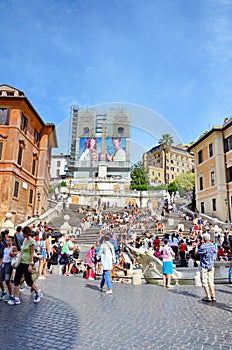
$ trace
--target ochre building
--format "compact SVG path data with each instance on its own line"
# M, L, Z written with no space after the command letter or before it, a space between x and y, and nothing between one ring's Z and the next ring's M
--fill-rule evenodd
M196 198L197 209L201 212L217 218L225 222L231 220L232 194L232 119L225 119L224 125L218 127L214 126L211 130L206 132L195 142L189 147L189 151L194 153L195 161L195 176Z
M184 173L192 171L194 167L194 157L186 150L187 146L182 144L181 145L173 146L167 154L166 159L166 172L167 182L170 183L174 181L176 177ZM159 145L154 147L148 151L143 155L143 161L144 169L147 171L150 185L157 185L164 184L164 153L161 145Z
M5 215L8 211L14 216L12 220L16 225L35 215L39 215L46 211L50 176L50 169L51 151L53 147L57 147L56 133L54 124L50 123L45 123L41 118L22 91L7 85L0 85L0 200L1 204L0 209L0 223L5 219Z

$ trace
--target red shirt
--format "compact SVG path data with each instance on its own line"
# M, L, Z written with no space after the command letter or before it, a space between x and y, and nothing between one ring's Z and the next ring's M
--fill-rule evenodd
M185 243L181 243L179 246L179 251L181 252L185 252L187 249L187 247Z

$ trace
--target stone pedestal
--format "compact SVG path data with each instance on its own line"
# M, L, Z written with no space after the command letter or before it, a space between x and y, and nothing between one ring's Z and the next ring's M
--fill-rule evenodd
M134 285L138 285L142 284L142 270L140 269L134 269L133 271L132 280L132 284Z
M197 271L194 278L195 286L200 287L202 287L201 279L200 274L200 273L201 272Z
M12 236L13 237L15 232L15 228L13 222L11 221L12 217L12 214L10 213L6 213L5 217L6 217L5 221L3 222L1 227L1 231L9 230L9 236Z
M64 223L60 228L60 233L66 237L67 235L72 233L72 228L69 224L68 221L70 220L70 216L68 215L64 215Z

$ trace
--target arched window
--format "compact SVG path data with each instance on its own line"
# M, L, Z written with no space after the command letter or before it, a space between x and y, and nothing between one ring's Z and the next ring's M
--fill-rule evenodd
M86 126L83 130L83 134L86 135L90 134L89 133L89 128L87 127Z
M124 128L123 127L119 127L118 130L118 134L121 134L121 136L124 132Z

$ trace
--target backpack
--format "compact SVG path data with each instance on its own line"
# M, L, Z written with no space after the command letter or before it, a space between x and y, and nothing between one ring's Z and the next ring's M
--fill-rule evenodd
M3 242L4 241L0 241L0 258L2 258L4 253L5 246Z

